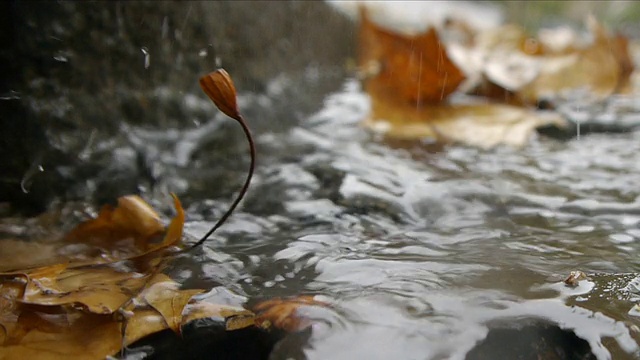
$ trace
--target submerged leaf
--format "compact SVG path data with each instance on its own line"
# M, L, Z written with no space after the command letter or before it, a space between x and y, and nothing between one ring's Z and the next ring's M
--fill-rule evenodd
M311 325L311 319L302 315L299 311L302 307L311 306L327 307L329 305L321 301L315 300L313 296L300 296L295 298L285 299L273 299L261 302L253 308L257 315L256 322L264 327L269 327L264 324L275 326L277 328L290 332L300 331Z

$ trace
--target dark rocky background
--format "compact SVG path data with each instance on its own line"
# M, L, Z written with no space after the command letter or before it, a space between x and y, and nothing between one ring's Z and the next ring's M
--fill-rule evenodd
M1 73L3 81L0 85L0 147L3 169L0 179L0 201L3 211L34 213L44 210L53 197L71 198L79 196L68 192L72 185L97 174L108 164L83 159L82 153L97 138L104 140L117 135L123 124L154 129L184 128L194 124L186 120L185 94L193 94L204 99L197 85L198 77L221 65L231 73L240 91L263 92L268 80L282 73L296 74L311 66L343 69L354 48L354 24L322 2L258 1L215 2L153 1L13 1L0 3ZM203 122L211 118L211 108L191 116ZM120 174L108 173L113 183Z

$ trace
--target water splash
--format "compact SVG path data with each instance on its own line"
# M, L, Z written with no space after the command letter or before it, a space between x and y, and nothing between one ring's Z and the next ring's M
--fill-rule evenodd
M20 182L20 186L23 193L28 194L30 191L30 187L32 183L35 176L36 175L44 171L44 167L42 166L41 161L42 155L38 155L36 159L27 170L23 176Z

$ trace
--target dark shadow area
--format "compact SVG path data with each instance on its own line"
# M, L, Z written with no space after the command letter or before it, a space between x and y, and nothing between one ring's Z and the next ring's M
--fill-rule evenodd
M467 354L466 360L483 360L506 359L531 360L587 360L596 359L586 341L576 336L572 331L564 330L553 324L540 320L519 320L511 323L500 323L492 326L486 338Z

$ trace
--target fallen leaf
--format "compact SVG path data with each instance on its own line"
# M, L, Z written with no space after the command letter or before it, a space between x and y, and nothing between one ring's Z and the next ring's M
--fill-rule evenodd
M84 313L77 313L72 316L65 314L50 314L31 311L23 313L14 330L14 334L20 334L20 336L12 338L10 342L0 347L0 359L6 360L37 359L49 360L66 359L99 359L116 353L121 348L121 335L120 324L113 321L111 317Z
M328 307L327 303L321 301L315 300L313 296L300 296L287 299L271 299L260 303L253 307L256 314L256 323L263 327L275 326L277 328L290 332L300 331L311 325L312 321L307 317L301 314L299 310L304 307L313 306Z
M418 108L410 106L378 94L375 89L371 89L370 95L372 99L372 115L363 122L363 126L375 132L382 134L391 138L415 140L430 138L441 141L461 143L484 148L490 148L502 144L514 146L522 146L527 143L534 133L536 128L547 125L566 126L566 121L558 115L554 114L541 115L529 110L509 105L495 104L453 105L442 105L426 106Z
M407 35L393 32L378 26L368 18L365 10L361 7L361 18L359 40L359 66L363 69L372 69L370 76L365 82L365 90L369 90L370 86L383 90L386 97L395 97L412 105L428 103L437 103L443 101L463 81L464 76L458 68L448 57L445 46L440 42L436 29L430 28L425 34Z
M61 243L57 242L52 243L36 241L29 241L13 239L0 239L0 272L10 272L13 270L18 270L46 266L69 261L69 257L60 253Z
M516 104L528 104L537 105L540 100L557 97L578 89L587 90L594 99L601 99L621 90L628 84L630 75L633 70L633 63L630 58L626 38L619 36L610 36L604 28L592 17L588 17L587 26L593 39L590 43L582 43L574 30L564 27L549 29L541 29L537 37L528 36L522 27L511 24L477 34L472 45L458 43L450 45L452 58L463 70L472 83L463 85L463 89L471 89L471 93L482 95L500 101L511 101ZM494 86L502 88L503 92L498 91ZM516 99L510 98L510 94L515 94Z
M118 200L118 206L114 208L108 205L105 206L101 209L97 218L83 222L67 235L67 240L73 242L92 243L96 243L107 246L115 240L130 237L136 240L137 245L143 249L147 246L144 240L153 235L162 232L164 228L157 213L141 198L136 195L122 196Z
M52 271L40 276L29 275L29 281L26 286L24 297L16 300L26 304L50 306L61 305L71 305L84 308L89 312L97 314L113 314L146 284L147 276L143 274L121 271L109 266L97 266L86 268L65 269L56 274L55 265Z
M569 90L584 88L588 90L597 98L604 98L614 93L622 79L622 70L611 45L611 40L603 27L592 18L588 22L594 41L590 46L565 55L555 55L538 58L539 64L539 74L534 80L517 91L519 97L528 103L534 104L544 98L552 98L560 95Z
M170 246L177 245L180 241L182 237L183 230L185 219L185 214L180 202L178 198L175 194L171 193L174 202L174 206L176 213L174 217L171 221L168 227L165 235L162 241L157 245L152 247L147 252L155 251L166 248Z
M186 290L179 290L179 284L164 275L158 274L165 279L152 284L143 292L142 296L148 305L152 307L160 313L169 327L178 334L181 334L181 329L183 313L184 308L193 296L204 291L198 289Z

